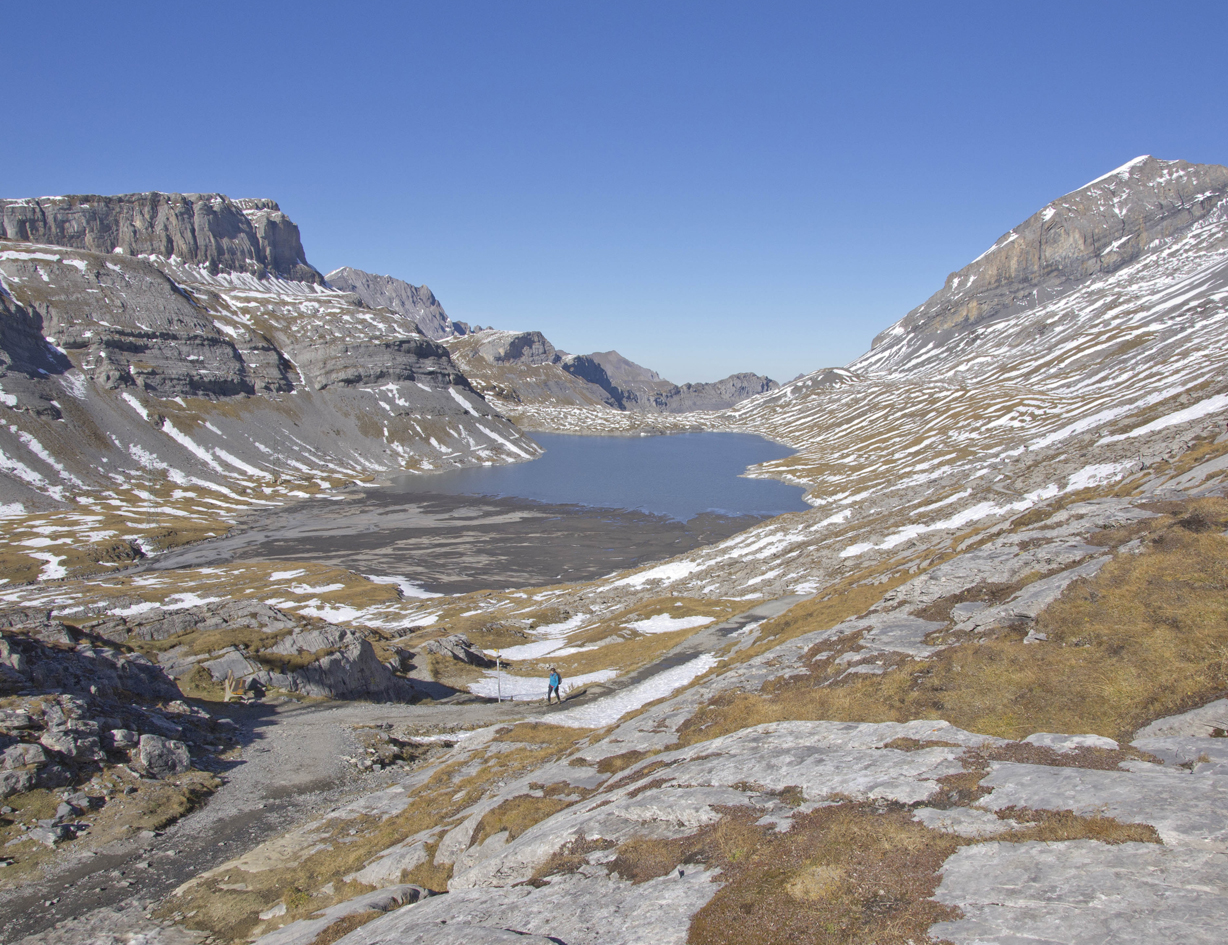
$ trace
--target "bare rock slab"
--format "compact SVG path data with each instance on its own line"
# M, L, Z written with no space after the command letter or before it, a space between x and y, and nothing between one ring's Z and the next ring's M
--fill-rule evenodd
M1111 845L1084 840L1059 843L982 843L963 848L946 863L935 899L962 909L964 918L935 925L929 932L934 939L969 945L1152 945L1161 941L1195 945L1222 943L1228 923L1228 860L1223 853L1138 843Z

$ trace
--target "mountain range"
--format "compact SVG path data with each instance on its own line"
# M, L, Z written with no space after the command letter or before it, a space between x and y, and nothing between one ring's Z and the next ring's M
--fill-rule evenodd
M341 782L341 764L372 777L177 877L162 919L97 909L56 935L127 934L170 945L195 932L263 945L442 943L952 942L956 943L1217 941L1224 923L1228 609L1228 168L1140 157L1039 209L880 335L863 357L780 384L734 376L725 408L673 412L690 394L612 352L566 356L538 332L459 331L426 289L352 276L351 287L383 286L383 303L311 275L274 207L206 194L6 201L0 247L4 500L5 764L14 875L60 876L38 836L81 850L109 821L85 810L45 826L23 813L31 787L118 784L125 764L139 793L242 756L239 772L263 769L254 742L212 755L224 726L154 699L180 685L213 706L236 686L301 698L379 698L429 684L460 695L414 707L327 703L262 717L260 738ZM696 429L760 433L797 451L747 472L804 486L810 506L667 560L572 584L421 598L335 567L243 562L157 574L124 568L171 539L149 515L174 516L176 542L227 529L253 508L333 493L388 469L522 460L537 451L523 429L622 434ZM137 709L47 668L52 649L62 662L99 660L147 680ZM357 740L345 759L310 754L322 717ZM563 706L541 706L540 682L553 666L573 688ZM209 803L242 805L261 795L237 774ZM190 817L158 843L186 847L201 822Z
M558 350L539 332L497 331L450 320L429 288L347 267L328 273L327 280L332 287L354 293L370 308L383 307L416 321L424 335L447 344L464 371L504 414L516 418L518 404L538 402L577 405L603 404L614 409L653 413L680 413L723 409L779 385L768 377L742 372L715 382L678 385L612 351L573 356Z

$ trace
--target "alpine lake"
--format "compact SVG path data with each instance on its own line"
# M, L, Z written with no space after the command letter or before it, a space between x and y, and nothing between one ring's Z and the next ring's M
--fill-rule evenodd
M726 538L766 518L807 509L802 489L773 479L754 479L742 475L749 466L792 455L788 448L753 435L708 432L636 437L533 434L546 453L533 461L507 465L474 467L437 473L395 475L374 488L351 487L328 496L254 514L222 537L159 555L154 569L196 567L242 560L295 560L333 564L362 574L397 579L405 592L455 593L590 580L612 572L662 560Z

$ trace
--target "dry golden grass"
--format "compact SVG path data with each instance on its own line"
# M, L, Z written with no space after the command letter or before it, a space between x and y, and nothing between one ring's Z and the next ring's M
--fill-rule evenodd
M596 768L599 772L607 774L616 774L636 764L649 756L648 752L637 749L605 757L597 761ZM589 763L580 759L573 759L572 763L578 765Z
M880 676L853 676L835 681L843 669L830 658L811 664L810 671L784 680L763 694L730 693L719 696L680 729L680 744L690 744L762 723L792 718L867 722L943 719L966 729L1017 740L1035 731L1092 732L1122 740L1151 720L1204 704L1228 691L1228 540L1221 533L1228 524L1228 500L1204 499L1185 503L1151 525L1143 554L1119 554L1093 580L1077 581L1037 618L1036 629L1048 635L1048 642L1023 644L1023 632L1006 632L996 638L950 646L926 661L907 660Z
M1091 840L1108 844L1118 844L1127 842L1162 843L1160 836L1152 825L1123 823L1108 817L1078 815L1069 810L1057 811L1042 811L1014 808L997 811L999 817L1030 825L991 839L1009 842L1043 841L1048 842L1061 842L1073 840Z
M558 751L566 751L576 746L588 738L593 730L587 729L568 728L536 722L521 722L498 730L492 741L545 747Z
M568 802L551 797L538 797L531 795L519 795L503 802L483 816L475 832L473 844L478 845L490 837L502 831L507 831L509 840L513 840L532 827L568 806Z
M513 747L500 751L472 750L439 765L424 784L413 792L407 809L384 820L370 817L328 820L319 836L313 836L298 854L265 858L258 869L246 870L233 863L210 872L184 889L166 911L193 913L188 925L226 941L246 940L260 923L257 914L284 900L289 908L282 923L301 918L366 890L356 883L345 884L341 878L364 867L376 854L413 835L457 822L463 810L509 781L563 755L589 732L544 725L523 724L508 728L496 739ZM490 834L502 829L527 829L533 816L548 816L547 806L566 806L555 798L530 798L527 804L518 799L493 813ZM446 891L453 867L433 862L441 831L427 847L428 861L402 874L402 880L438 892ZM332 896L319 893L329 882L335 884ZM248 888L229 891L220 887L240 883Z
M377 910L368 910L344 917L332 923L323 930L311 941L310 945L331 945L349 933L384 914Z
M723 808L722 819L690 836L667 840L636 838L620 844L608 868L623 879L639 884L696 865L721 870L721 887L711 901L693 917L687 941L695 945L720 945L817 943L835 945L932 942L927 932L935 922L956 917L959 912L932 900L944 862L962 846L979 842L931 830L913 820L910 808L848 801L793 817L793 827L783 834L756 823L762 812L747 808ZM1015 809L1001 815L1027 825L991 839L1001 842L1092 840L1105 843L1160 842L1153 828L1121 823L1102 817ZM576 871L593 851L611 849L612 842L580 837L555 854L534 876L533 885L547 884L553 875ZM957 787L967 801L973 799L980 773L970 771Z
M574 839L552 854L545 864L538 868L529 883L539 887L548 883L549 877L561 874L573 873L585 863L588 856L595 851L612 849L616 846L615 842L603 838L589 839L582 834L578 838Z
M673 840L633 840L621 845L610 869L633 882L642 882L692 864L721 868L722 886L711 901L693 917L688 938L693 945L742 945L746 943L885 943L928 942L927 929L934 923L955 913L930 899L939 881L939 869L961 841L930 830L913 821L907 809L888 810L846 803L795 816L792 829L782 835L754 823L760 813L740 808L726 810L722 820L690 837Z

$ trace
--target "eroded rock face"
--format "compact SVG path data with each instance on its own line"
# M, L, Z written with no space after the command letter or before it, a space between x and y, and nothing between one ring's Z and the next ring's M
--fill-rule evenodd
M153 192L110 196L86 195L0 200L0 236L6 239L43 243L107 253L172 257L204 266L213 274L223 270L248 273L260 277L270 274L294 281L323 284L323 276L307 263L297 228L271 199L231 199L221 194L168 194Z
M718 410L730 407L757 394L776 389L779 385L770 378L750 373L738 373L714 382L674 384L654 372L626 359L616 351L566 357L561 364L564 370L605 390L619 409L644 412L671 413Z
M326 274L328 283L338 289L356 294L368 307L383 307L413 320L426 337L436 340L454 335L466 335L471 330L466 323L454 321L448 317L441 304L426 285L416 286L394 277L374 274L350 267L342 267Z
M929 345L936 347L979 324L1024 311L1064 295L1091 277L1113 273L1144 255L1157 240L1165 240L1189 228L1222 206L1228 195L1228 168L1216 165L1195 165L1182 161L1164 161L1146 155L1053 202L1004 235L984 255L948 277L942 290L874 339L873 347L907 338L909 344L893 360L903 366Z

